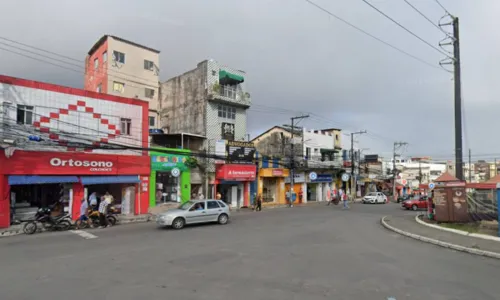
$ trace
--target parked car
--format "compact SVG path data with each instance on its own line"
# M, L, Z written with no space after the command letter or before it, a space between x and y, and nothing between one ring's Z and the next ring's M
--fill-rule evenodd
M407 200L410 200L411 196L410 198L410 195L406 194L407 195L399 196L397 199L397 203L403 202Z
M428 202L427 197L418 197L418 196L408 200L407 200L402 203L402 207L408 210L411 209L415 211L419 210L420 209L427 209L428 205Z
M160 226L169 226L175 229L182 229L185 225L194 224L216 222L223 225L227 224L229 222L230 212L229 206L221 200L209 199L205 200L192 200L184 203L177 208L158 215L157 220L157 224Z
M386 195L385 195L381 192L371 192L373 193L369 193L363 197L362 201L364 204L369 203L373 204L378 203L386 203L388 200Z

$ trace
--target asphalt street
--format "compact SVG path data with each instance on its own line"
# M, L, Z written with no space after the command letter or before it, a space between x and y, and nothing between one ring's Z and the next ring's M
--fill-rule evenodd
M497 279L500 268L500 261L448 250L403 237L383 228L379 222L382 215L415 214L400 209L397 204L375 205L354 204L350 210L343 211L340 206L317 205L304 207L285 208L235 214L227 226L213 225L189 227L179 231L160 229L153 223L117 226L113 228L89 230L90 234L62 233L44 233L31 236L18 236L0 239L0 283L1 299L70 299L74 300L101 299L111 300L142 299L308 299L351 299L358 300L391 299L472 299L479 300L498 299L500 288Z

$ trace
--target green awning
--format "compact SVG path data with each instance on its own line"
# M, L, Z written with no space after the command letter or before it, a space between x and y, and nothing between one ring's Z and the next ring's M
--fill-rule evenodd
M243 82L244 82L244 77L239 75L233 74L223 70L220 70L219 73L219 80L222 82L227 82L231 81L240 83Z

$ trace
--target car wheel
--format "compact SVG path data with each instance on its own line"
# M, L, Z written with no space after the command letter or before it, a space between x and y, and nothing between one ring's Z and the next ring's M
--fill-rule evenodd
M417 211L418 209L417 205L413 204L415 205L412 205L412 209L413 211Z
M185 224L185 220L183 218L179 217L175 219L174 219L172 223L172 228L176 229L177 230L181 229L183 228Z
M218 223L222 225L223 225L227 224L229 219L227 214L222 214L220 215L219 215L218 219Z

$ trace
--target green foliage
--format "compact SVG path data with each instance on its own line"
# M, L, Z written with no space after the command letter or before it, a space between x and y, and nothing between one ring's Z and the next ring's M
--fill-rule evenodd
M212 89L215 93L219 93L220 91L220 85L219 83L215 83L212 87Z
M190 168L191 169L198 167L198 160L194 157L191 157L187 158L187 159L185 163L186 167Z

